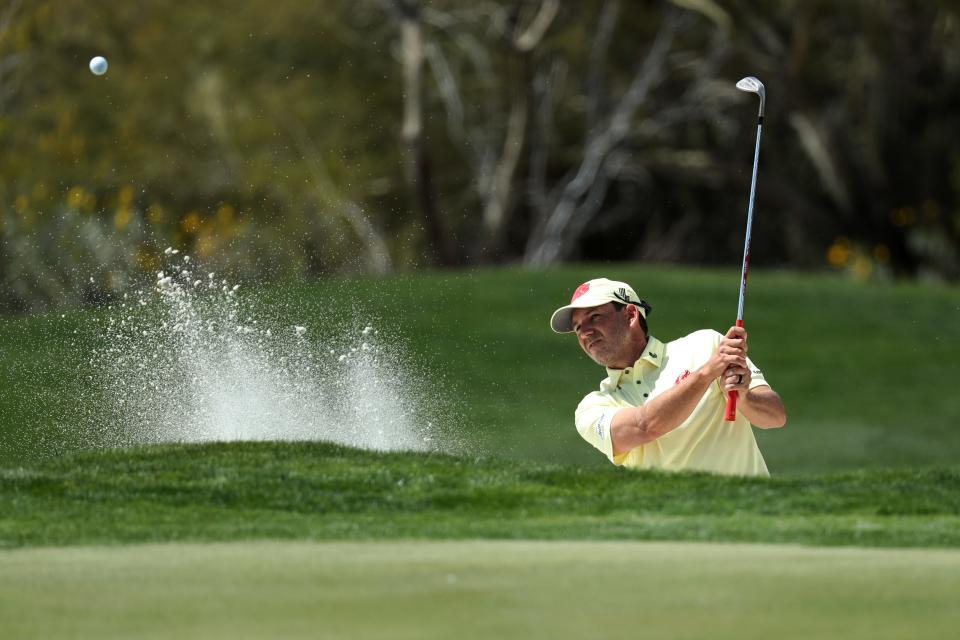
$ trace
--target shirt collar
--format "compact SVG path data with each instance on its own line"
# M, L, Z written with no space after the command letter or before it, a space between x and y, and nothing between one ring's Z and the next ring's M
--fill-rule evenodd
M634 363L633 367L638 368L642 362L646 362L658 368L661 367L664 356L665 345L655 337L649 336L643 353L638 360ZM620 380L624 373L624 369L615 369L607 368L608 378L611 384L615 386L619 384Z
M643 354L636 364L639 364L640 360L646 361L659 368L661 367L664 359L665 345L655 337L650 336Z

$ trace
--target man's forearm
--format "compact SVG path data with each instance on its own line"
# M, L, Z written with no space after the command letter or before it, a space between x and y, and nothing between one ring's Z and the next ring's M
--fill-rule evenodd
M610 430L615 453L627 451L652 441L678 427L691 415L710 385L714 383L720 375L731 367L746 367L745 330L741 327L731 327L707 362L666 392L640 406L620 410L613 417Z
M786 415L785 408L778 394L768 386L761 386L750 390L746 393L739 404L738 409L754 426L761 428L780 428L786 423Z
M629 450L652 441L676 428L690 416L709 386L716 379L708 374L698 370L687 377L678 385L654 399L640 406L621 410L615 415L611 425L611 431L615 451L620 452Z

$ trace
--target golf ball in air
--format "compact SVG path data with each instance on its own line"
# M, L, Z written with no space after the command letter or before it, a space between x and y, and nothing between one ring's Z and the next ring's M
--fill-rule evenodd
M105 74L108 68L108 62L103 56L96 56L90 60L89 67L92 73L99 76Z

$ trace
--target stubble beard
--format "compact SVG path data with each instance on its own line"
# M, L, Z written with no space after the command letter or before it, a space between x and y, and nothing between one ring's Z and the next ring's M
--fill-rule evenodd
M607 368L610 368L617 363L626 347L627 333L623 327L618 327L602 337L601 343L587 352L588 356L598 364Z

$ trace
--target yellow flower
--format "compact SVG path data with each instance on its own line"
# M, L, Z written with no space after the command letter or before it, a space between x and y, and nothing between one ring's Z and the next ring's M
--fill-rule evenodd
M873 263L869 258L863 255L857 255L852 266L853 273L856 279L862 281L869 279L873 271Z
M841 237L836 239L832 245L827 249L827 260L830 265L834 267L843 267L849 262L851 254L850 245L846 238Z
M78 186L70 189L67 194L67 203L73 208L80 208L86 199L86 194L84 189Z
M147 220L152 225L156 225L162 222L166 216L162 206L158 204L151 204L147 210Z
M900 227L906 227L914 225L917 221L917 212L915 208L911 207L902 207L893 210L891 213L891 220L894 225Z
M136 260L141 269L146 272L154 272L161 266L161 261L157 253L148 246L142 244L138 249L136 255Z
M235 210L233 206L227 203L223 203L218 209L216 215L217 221L220 225L225 226L229 225L233 220L235 214Z
M194 234L200 229L201 223L200 213L194 210L188 213L181 219L180 224L181 230L186 234Z
M66 199L69 206L74 209L88 212L93 210L96 205L96 198L93 193L86 191L83 187L75 186L68 191Z
M134 190L132 186L124 186L120 191L118 195L118 203L121 208L125 207L129 207L133 202Z
M132 209L128 206L122 206L116 210L114 217L114 225L117 230L120 231L124 230L128 225L132 216Z
M208 258L213 255L218 247L217 239L210 233L203 233L198 237L195 248L196 253L199 258Z

